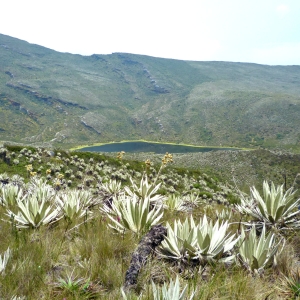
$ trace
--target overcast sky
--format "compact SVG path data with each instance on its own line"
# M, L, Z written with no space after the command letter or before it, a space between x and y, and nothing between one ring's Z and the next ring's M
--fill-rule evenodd
M67 52L85 55L98 54L108 54L114 52L124 52L168 58L203 61L211 60L224 61L247 62L276 65L300 65L300 0L166 0L17 0L1 0L0 33L4 34L62 52Z

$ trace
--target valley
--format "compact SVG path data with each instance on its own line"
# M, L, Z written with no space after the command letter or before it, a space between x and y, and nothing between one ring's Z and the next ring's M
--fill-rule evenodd
M84 144L105 143L113 141L132 140L144 140L160 142L180 143L204 146L238 147L280 149L295 152L299 152L300 66L271 66L245 63L184 61L151 57L126 53L114 53L110 55L102 55L82 56L58 52L4 35L0 35L0 117L2 121L0 127L0 140L40 146L53 146L67 149Z

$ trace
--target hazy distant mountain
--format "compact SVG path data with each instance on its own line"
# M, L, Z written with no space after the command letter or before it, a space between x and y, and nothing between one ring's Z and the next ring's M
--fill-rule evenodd
M83 56L57 52L43 47L0 34L0 139L27 143L50 142L59 147L97 142L139 139L158 141L181 142L202 145L252 146L259 145L269 147L300 148L300 66L271 66L245 63L184 61L121 53L102 55Z

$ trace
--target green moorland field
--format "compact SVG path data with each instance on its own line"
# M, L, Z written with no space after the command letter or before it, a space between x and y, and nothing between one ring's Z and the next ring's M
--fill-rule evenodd
M296 299L299 295L299 234L300 220L298 216L299 197L289 188L298 186L295 164L299 159L298 155L278 153L261 150L251 151L253 160L247 155L251 152L219 151L196 156L139 154L118 153L109 155L94 153L19 146L5 144L0 147L0 222L1 229L0 260L0 299L198 299ZM154 229L159 228L164 230L161 243L151 243L150 256L143 255L140 264L135 263L139 253L145 254L145 248L141 249L141 244ZM243 176L257 183L256 187L242 186ZM247 173L256 160L258 173L254 177ZM235 170L225 170L231 160L235 162ZM206 163L212 159L206 155L214 157L214 166ZM239 164L247 166L243 174ZM278 172L272 173L272 163Z
M0 140L47 146L51 145L66 149L80 145L126 140L142 140L178 143L206 146L256 147L279 148L295 152L299 150L300 66L271 66L245 63L184 61L121 53L114 53L110 55L99 55L83 56L58 52L4 35L0 35Z
M300 66L271 66L243 63L182 61L122 53L86 56L61 53L0 34L0 158L0 299L250 299L300 299L299 245L300 213L299 147ZM83 145L124 141L138 140L204 146L243 148L250 151L214 151L202 153L160 155L151 153L95 153L66 150Z

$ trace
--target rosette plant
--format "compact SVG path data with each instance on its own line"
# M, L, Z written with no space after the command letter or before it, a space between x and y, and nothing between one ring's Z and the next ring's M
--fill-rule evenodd
M254 221L243 223L251 228L253 222L260 232L265 225L267 229L283 230L292 229L300 229L300 220L296 218L300 212L298 208L300 204L300 198L296 199L295 196L295 191L291 188L284 192L283 189L283 185L275 187L273 181L270 185L264 180L263 187L263 195L260 194L255 187L251 187L251 195L250 200L242 196L241 203L236 206L240 213L250 215Z
M115 196L121 192L121 182L114 179L110 179L109 182L103 183L101 187L102 190L111 195L113 195Z
M170 211L183 211L187 210L187 206L185 206L185 201L179 196L172 194L171 193L164 201L164 205L163 203L164 208Z
M179 220L175 220L173 227L167 222L166 226L167 228L167 235L164 239L161 244L158 248L158 252L160 256L170 259L179 260L185 260L189 258L189 254L194 254L188 250L195 248L197 241L197 234L198 226L196 226L192 216L190 216L190 223L187 217L183 223Z
M27 185L28 193L29 194L37 198L37 200L41 200L46 199L44 200L49 201L53 199L56 192L54 188L46 182L45 178L40 178L36 176L34 176L28 183Z
M152 280L152 298L150 299L157 300L190 300L194 299L195 292L194 292L189 296L187 295L187 291L188 285L185 285L183 289L181 289L180 284L179 277L177 274L175 282L171 279L169 283L164 282L163 286L159 287ZM121 289L121 293L123 300L126 300L133 299L129 296L127 296L122 287ZM144 299L143 294L140 294L138 297L134 296L135 300Z
M195 292L192 293L189 298L186 298L187 290L188 285L184 285L186 286L181 290L178 274L176 277L175 283L171 280L169 284L164 283L164 285L160 288L159 288L155 285L153 281L152 282L153 299L156 300L180 300L187 299L191 300L195 298L194 297Z
M18 199L16 203L16 213L8 209L6 215L10 217L11 222L14 222L18 228L39 228L40 226L49 224L58 221L61 217L61 213L60 208L58 208L54 201L50 201L46 198L39 199L35 195L31 195L27 194L22 199Z
M0 274L2 274L3 275L5 271L8 261L11 255L11 251L9 247L4 253L2 258L2 255L0 255Z
M200 221L198 226L197 235L197 241L196 246L190 249L193 254L192 258L199 260L201 264L205 264L208 262L213 262L217 260L224 262L229 262L235 257L231 253L231 251L237 242L238 242L239 238L234 239L236 234L227 233L229 226L228 221L222 222L219 226L219 222L218 220L213 224L212 220L208 221L206 215L205 215Z
M9 208L13 207L16 203L18 199L22 198L23 194L23 189L20 187L16 185L10 183L6 185L0 187L0 203L1 205L6 207Z
M232 216L232 210L228 209L222 209L222 211L221 212L217 211L216 212L217 219L221 221L222 220L230 220Z
M230 262L234 257L230 252L239 239L240 238L234 239L235 235L227 232L229 225L227 221L222 222L220 226L218 220L214 225L212 221L208 221L205 214L197 226L191 216L189 225L187 218L182 225L180 221L175 221L173 230L171 226L167 223L167 236L162 242L158 249L161 256L172 259L181 260L185 260L192 259L204 265L204 264L219 260L225 262Z
M163 215L163 211L160 206L155 206L150 210L150 198L146 197L145 199L141 200L135 196L131 197L125 196L127 195L123 195L118 198L114 198L110 206L106 205L101 209L108 217L112 223L108 225L113 229L118 232L123 232L129 230L136 234L139 237L145 233L149 231L152 226L157 224Z
M152 204L154 203L158 204L162 204L165 198L163 195L157 194L156 194L158 191L161 185L161 183L157 184L151 183L148 182L148 178L146 174L143 174L142 178L140 182L139 186L134 182L132 178L130 178L131 183L132 187L132 190L128 187L127 186L124 188L126 193L131 197L135 196L142 200L146 199L146 198L150 200Z
M93 198L88 191L67 190L58 194L56 198L56 202L58 206L61 210L61 212L66 220L71 223L74 221L83 217L88 217L91 213L88 209L89 207L94 205Z
M192 206L197 207L201 204L203 204L206 202L198 196L200 195L198 194L190 193L190 194L185 196L184 199L184 201L188 204Z
M266 268L273 264L276 265L276 255L279 251L279 247L281 244L281 250L284 246L283 239L276 243L275 238L275 234L273 233L266 234L266 227L263 225L261 233L258 238L256 234L256 229L254 225L253 225L250 231L246 235L243 226L241 232L241 237L237 245L238 247L237 261L246 269L252 273L256 273L261 274L264 268Z

